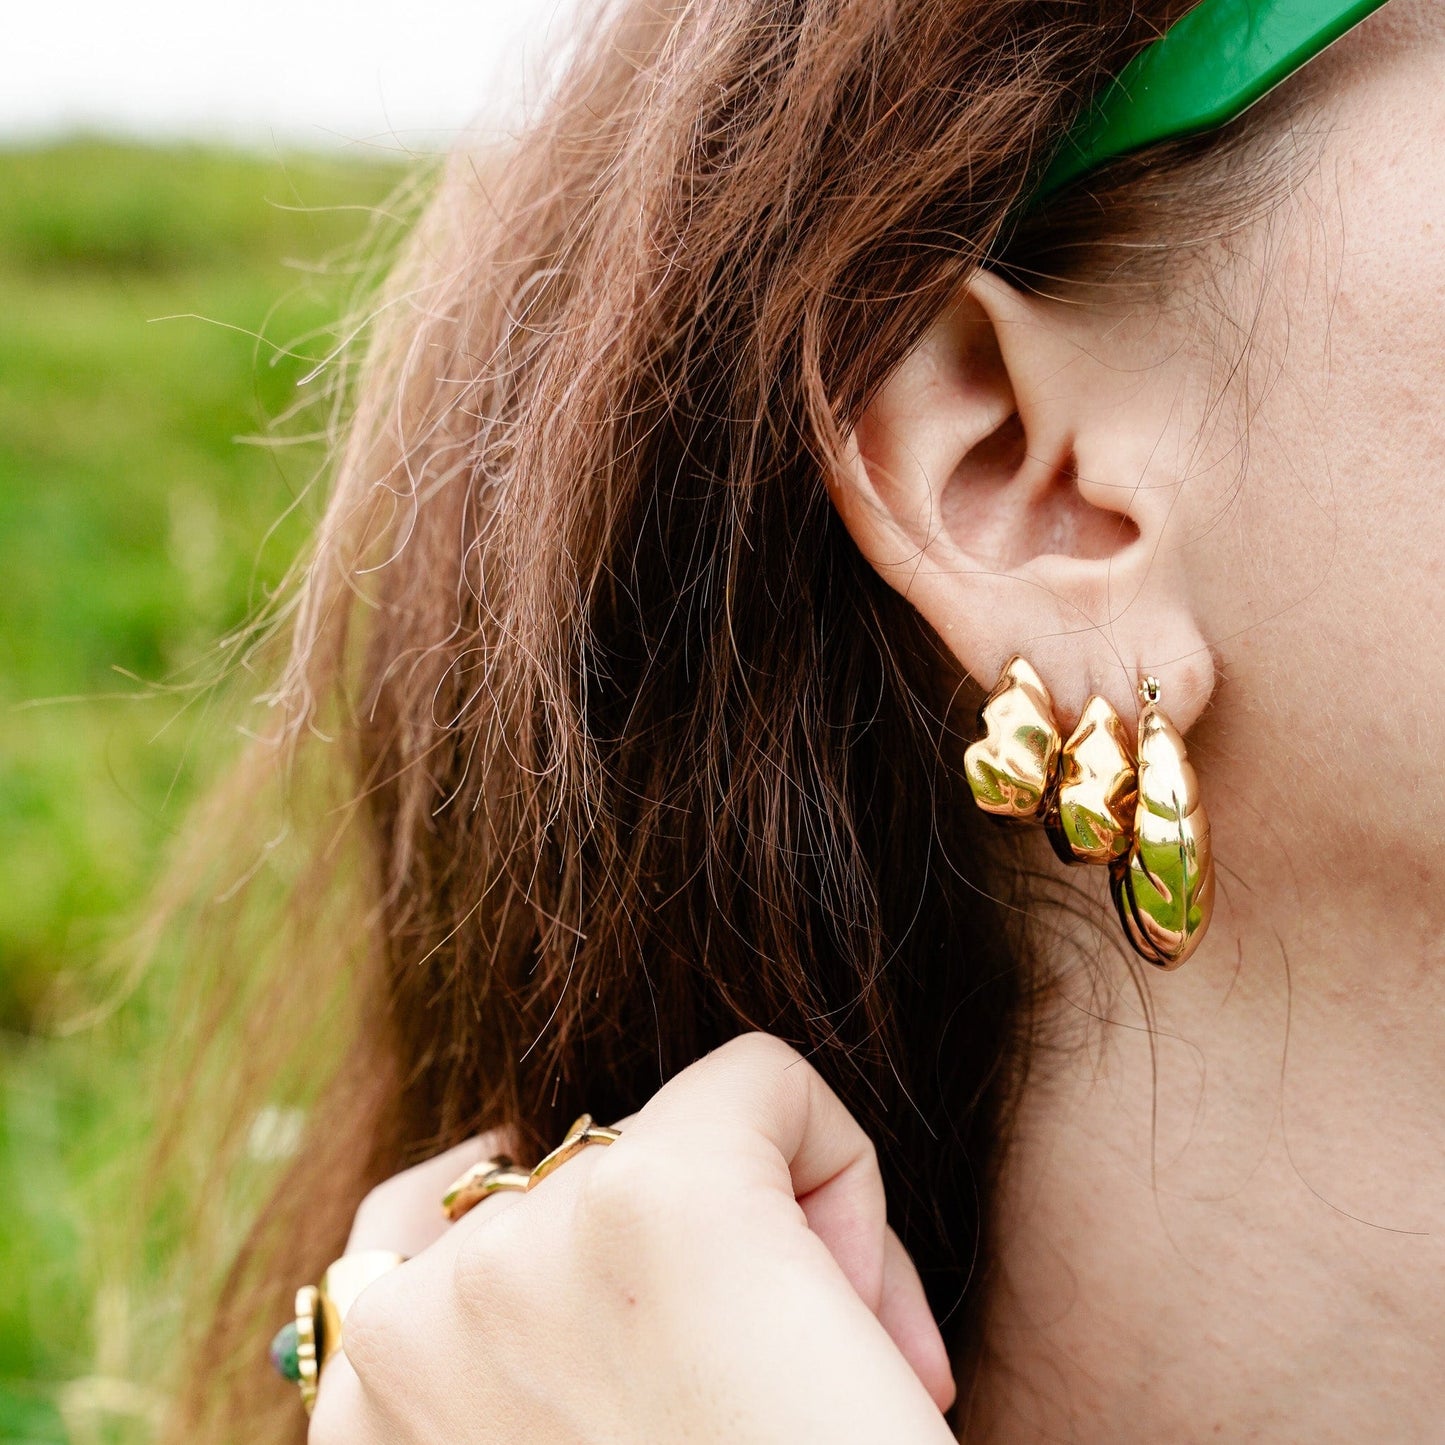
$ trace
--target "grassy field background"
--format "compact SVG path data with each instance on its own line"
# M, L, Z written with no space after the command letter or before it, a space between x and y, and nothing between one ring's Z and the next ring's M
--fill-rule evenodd
M314 510L303 496L324 460L319 441L276 447L277 422L309 394L300 382L334 343L334 327L396 228L367 240L374 213L402 179L398 164L310 156L271 157L78 141L0 154L0 876L0 1442L143 1441L154 1403L126 1380L123 1360L135 1329L167 1329L166 1320L136 1320L132 1302L97 1289L95 1218L116 1208L117 1161L135 1157L153 1127L143 1080L165 1041L161 1012L133 997L102 1030L75 1026L114 986L106 959L146 892L198 788L225 764L226 744L204 725L207 692L160 692L150 684L197 684L217 671L216 643L254 612L305 538ZM279 425L279 436L304 434L318 419L304 412Z

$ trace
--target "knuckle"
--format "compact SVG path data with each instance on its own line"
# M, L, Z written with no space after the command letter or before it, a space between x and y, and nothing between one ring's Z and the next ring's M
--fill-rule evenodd
M739 1066L788 1068L797 1065L811 1067L797 1049L776 1036L758 1030L739 1035L719 1047L713 1056L720 1061Z
M666 1235L669 1222L687 1214L693 1192L674 1156L636 1141L626 1141L602 1151L581 1179L575 1200L574 1221L585 1242L634 1257L649 1248L655 1248Z
M749 1076L780 1096L805 1100L823 1081L810 1060L792 1045L770 1034L755 1032L738 1036L724 1045L712 1056L721 1069Z
M393 1273L375 1281L359 1294L346 1314L342 1330L343 1350L351 1366L364 1384L383 1378L396 1369L399 1356L405 1341L404 1320L405 1314Z
M499 1325L516 1315L518 1246L509 1246L512 1231L506 1227L505 1216L487 1217L483 1215L468 1223L466 1234L460 1239L452 1264L453 1288L459 1308L465 1312L472 1323Z

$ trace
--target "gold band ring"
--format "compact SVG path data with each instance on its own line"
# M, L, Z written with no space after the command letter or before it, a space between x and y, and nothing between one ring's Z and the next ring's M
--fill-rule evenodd
M329 1266L318 1285L303 1286L295 1296L295 1323L282 1329L272 1346L272 1359L281 1375L297 1384L308 1416L313 1410L322 1369L342 1347L342 1323L357 1295L382 1276L406 1261L406 1257L393 1251L367 1250L345 1255Z
M451 1222L456 1222L478 1204L495 1192L506 1191L526 1191L530 1175L514 1168L512 1160L504 1154L480 1161L467 1170L453 1182L442 1198L442 1207Z
M595 1124L591 1115L584 1113L573 1122L563 1141L533 1167L526 1188L531 1189L566 1162L590 1145L610 1145L621 1137L619 1130Z

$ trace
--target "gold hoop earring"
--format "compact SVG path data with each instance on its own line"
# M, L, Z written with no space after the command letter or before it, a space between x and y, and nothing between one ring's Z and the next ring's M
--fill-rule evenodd
M981 708L979 719L985 735L965 749L964 768L976 804L987 813L1017 820L1035 819L1047 811L1062 741L1054 716L1053 700L1038 673L1020 656L1011 657Z
M1116 710L1100 695L1090 696L1075 728L1063 746L1056 809L1051 821L1050 836L1060 857L1071 863L1113 864L1128 852L1133 832L1137 792L1137 774L1129 732Z
M1205 935L1213 910L1214 872L1208 815L1199 796L1198 782L1181 737L1159 705L1160 685L1151 675L1140 686L1142 706L1138 724L1137 799L1130 847L1112 870L1113 898L1126 935L1137 952L1149 962L1165 970L1176 968L1190 956Z
M1035 670L1019 655L1009 660L979 713L984 735L965 751L965 773L977 805L994 816L1042 822L1058 855L1068 863L1102 863L1110 868L1111 892L1126 938L1139 956L1163 970L1176 968L1192 954L1209 926L1214 896L1214 871L1208 818L1182 738L1159 704L1161 688L1151 675L1141 681L1137 745L1132 745L1126 724L1104 697L1091 696L1067 742L1061 740L1049 691Z

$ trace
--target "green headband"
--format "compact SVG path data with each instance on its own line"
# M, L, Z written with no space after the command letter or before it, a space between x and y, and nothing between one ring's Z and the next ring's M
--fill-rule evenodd
M1037 203L1105 162L1163 141L1182 138L1217 128L1239 115L1383 4L1386 0L1202 0L1159 39L1142 50L1095 100L1062 145L1034 194Z

